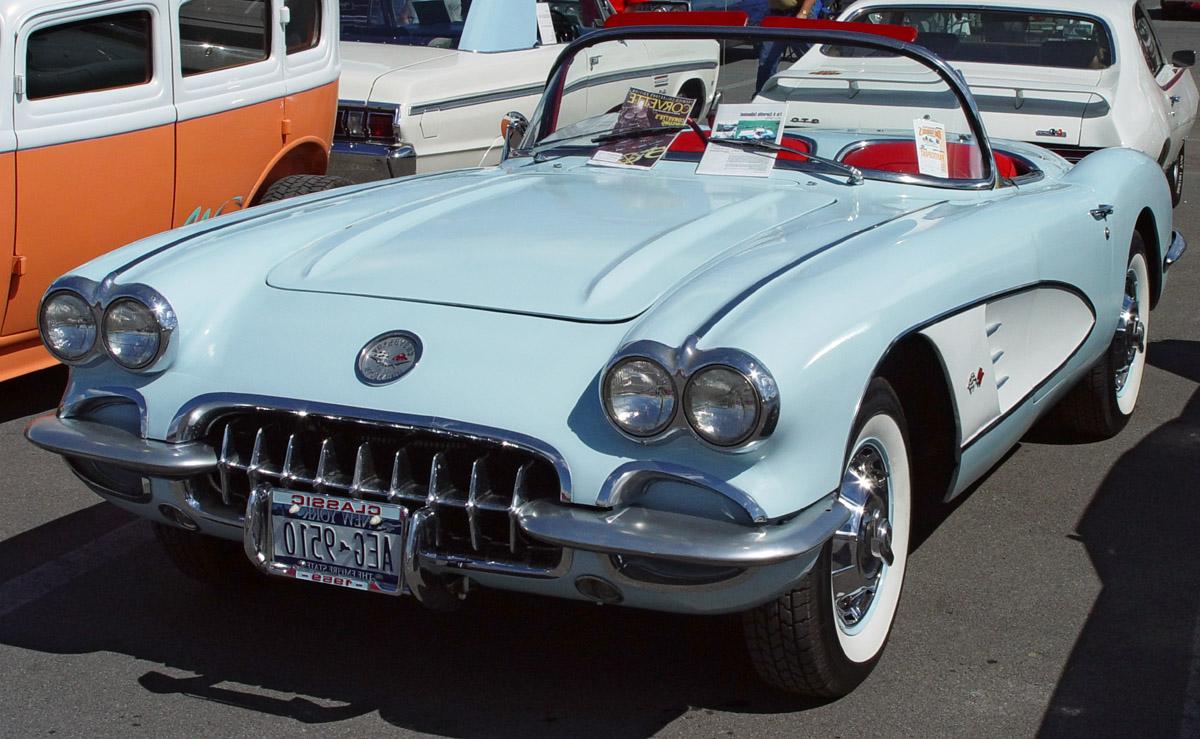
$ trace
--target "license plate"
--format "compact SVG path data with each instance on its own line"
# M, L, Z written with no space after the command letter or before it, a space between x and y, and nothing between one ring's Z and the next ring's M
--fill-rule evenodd
M361 590L397 595L402 592L402 543L407 510L399 505L287 490L277 489L271 492L270 523L274 571L297 579Z

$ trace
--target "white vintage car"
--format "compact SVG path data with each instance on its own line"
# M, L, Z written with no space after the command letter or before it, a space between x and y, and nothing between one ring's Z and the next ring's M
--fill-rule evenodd
M342 70L331 172L359 181L499 163L502 145L500 121L510 110L532 117L552 65L565 44L601 27L614 10L607 0L342 0ZM646 43L634 40L588 59L588 69L570 80L561 114L575 121L617 109L630 87L693 98L703 105L716 87L719 47L715 42L689 41L655 46L655 59L650 59Z
M1195 121L1198 97L1196 85L1188 69L1195 63L1194 51L1176 51L1170 58L1164 54L1147 11L1140 0L991 0L984 5L960 0L858 0L841 15L842 20L917 27L918 42L952 64L966 77L992 137L1039 143L1073 162L1100 148L1121 146L1137 149L1156 159L1168 177L1176 206L1182 197L1185 140ZM823 75L850 92L871 84L854 76L859 67L853 60L830 58L839 51L827 46L808 54L764 87L766 97L780 97L780 91L772 92L773 83L786 84L787 77Z

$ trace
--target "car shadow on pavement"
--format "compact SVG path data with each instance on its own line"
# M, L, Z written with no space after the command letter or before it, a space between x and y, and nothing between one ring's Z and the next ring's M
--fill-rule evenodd
M392 599L265 578L252 586L222 590L191 583L173 569L145 531L134 546L102 567L83 574L0 617L0 644L62 656L112 651L154 664L149 671L130 661L129 685L157 695L177 695L311 724L329 724L376 712L383 721L408 730L450 736L515 735L646 736L696 712L784 713L819 705L776 693L759 682L745 654L738 617L687 617L488 591L475 591L457 613L430 613L410 599ZM48 525L25 534L27 544L41 534L52 535Z
M0 383L0 423L4 423L33 414L53 410L58 404L66 384L68 371L65 366L61 365Z
M1120 458L1108 474L1077 525L1077 538L1085 547L1103 586L1064 670L1042 721L1042 736L1194 736L1200 729L1197 701L1200 685L1196 661L1197 616L1200 611L1200 560L1195 545L1200 527L1200 391L1193 393L1180 416L1160 426ZM1152 365L1200 384L1200 342L1175 340L1154 343L1147 359Z

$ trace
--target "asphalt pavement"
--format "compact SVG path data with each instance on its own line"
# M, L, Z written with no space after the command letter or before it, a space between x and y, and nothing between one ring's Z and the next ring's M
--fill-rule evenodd
M58 368L0 386L0 736L370 735L525 736L1101 736L1200 737L1200 558L1194 549L1200 525L1200 260L1199 248L1172 270L1166 296L1153 315L1147 371L1135 420L1114 440L1080 446L1030 438L939 522L914 552L892 641L874 674L852 696L830 703L808 703L769 691L757 681L743 651L737 618L690 618L483 592L452 616L430 614L411 602L282 582L220 592L193 584L175 572L159 552L146 525L91 495L55 457L31 447L20 435L28 416L54 407L67 375ZM1200 245L1199 174L1192 174L1187 200L1176 212L1176 226ZM1200 23L1162 23L1167 50L1200 47ZM1200 141L1190 146L1189 171L1200 174Z

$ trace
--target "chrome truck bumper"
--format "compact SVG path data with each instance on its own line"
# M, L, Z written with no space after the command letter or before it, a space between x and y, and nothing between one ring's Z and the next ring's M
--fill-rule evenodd
M327 174L343 177L355 183L365 182L412 175L416 172L416 152L412 146L405 144L388 145L339 141L334 141Z
M407 591L432 608L448 608L461 594L466 580L490 587L675 612L718 613L744 610L774 598L794 585L812 566L825 543L851 515L835 491L784 521L741 523L640 506L635 494L622 495L613 508L591 508L544 498L517 501L510 514L522 534L537 543L562 547L562 556L554 567L541 569L438 548L435 535L440 502L414 504L405 534L404 583ZM264 551L270 546L266 520L272 476L251 489L243 514L222 519L207 514L192 482L218 475L227 453L201 440L171 443L145 439L133 432L99 423L50 415L35 418L26 429L26 437L38 447L63 456L82 480L101 496L146 518L242 542L251 561L268 572ZM98 468L115 467L136 478L148 493L143 498L123 493L105 482L115 475L93 472Z

